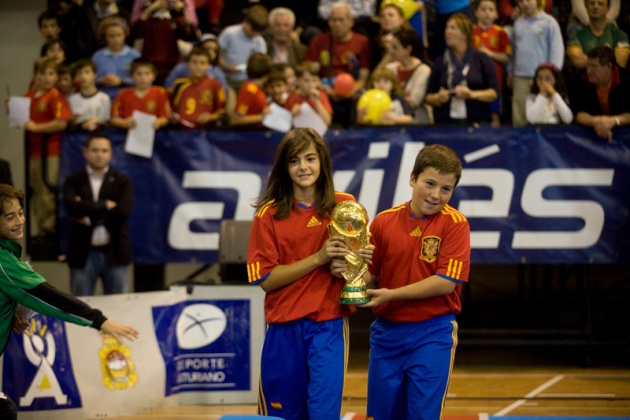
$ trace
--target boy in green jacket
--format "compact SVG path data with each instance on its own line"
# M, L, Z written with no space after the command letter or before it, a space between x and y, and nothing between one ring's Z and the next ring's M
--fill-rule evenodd
M24 204L24 195L22 191L6 184L0 184L0 355L3 354L12 330L23 331L28 323L15 312L19 304L45 315L83 326L89 326L114 337L120 342L123 337L133 341L140 335L134 328L109 320L100 311L73 297L60 291L47 283L45 279L31 268L29 264L20 259L22 247L18 242L24 235L25 217L23 208ZM17 420L17 410L15 404L6 396L0 392L0 419Z

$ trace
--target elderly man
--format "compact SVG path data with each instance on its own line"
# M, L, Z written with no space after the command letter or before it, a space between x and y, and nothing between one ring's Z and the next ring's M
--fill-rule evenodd
M630 124L630 85L630 80L627 72L615 64L613 50L605 45L591 49L587 55L586 71L585 76L574 85L570 91L573 110L575 117L575 121L579 124L594 128L599 137L612 142L613 128Z
M294 32L296 16L290 9L282 7L278 7L271 10L268 17L268 30L265 36L267 44L267 53L272 59L274 63L286 63L293 67L302 62L306 50L306 46L300 43L298 35Z
M338 124L344 127L348 127L351 121L352 97L364 87L368 80L370 65L370 43L368 37L352 31L354 20L354 11L348 4L339 2L332 4L328 21L329 31L314 37L311 41L304 60L315 63L323 84L323 91L332 99L333 111L333 124ZM349 93L342 97L337 94L333 87L335 76L345 72L351 74L356 80L353 88Z
M627 65L630 54L630 48L628 35L613 24L607 20L607 16L609 5L609 0L584 0L589 19L588 26L578 30L574 30L569 36L567 44L567 55L572 65L579 69L585 68L587 63L587 54L592 48L605 45L613 48L616 61L619 66L625 68Z

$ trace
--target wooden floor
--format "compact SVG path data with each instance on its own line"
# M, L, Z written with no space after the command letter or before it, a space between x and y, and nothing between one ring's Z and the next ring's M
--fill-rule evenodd
M459 349L446 404L446 420L455 416L581 416L588 418L603 416L626 417L630 419L630 363L622 361L598 360L590 367L583 367L579 355L559 352L549 355L545 349L539 348L530 351L503 349L488 351L484 349ZM256 414L256 405L230 405L226 406L183 406L167 408L148 413L116 418L120 420L175 420L218 419L224 414ZM352 354L344 394L342 413L365 414L367 374L367 353Z

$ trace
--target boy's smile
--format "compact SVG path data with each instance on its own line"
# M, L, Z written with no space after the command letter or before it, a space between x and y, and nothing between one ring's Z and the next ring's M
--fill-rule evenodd
M428 216L439 213L449 201L451 197L456 184L456 178L455 174L445 174L438 172L434 167L428 167L414 179L412 174L410 184L412 188L412 199L410 205L412 211L416 217Z
M18 240L22 238L24 234L24 227L25 217L22 209L17 199L10 199L0 204L2 207L2 213L0 216L0 237L7 239Z

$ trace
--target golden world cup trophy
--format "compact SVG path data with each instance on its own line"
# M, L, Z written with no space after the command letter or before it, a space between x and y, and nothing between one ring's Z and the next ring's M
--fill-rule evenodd
M372 299L366 294L367 287L363 279L363 274L367 271L368 267L366 261L356 252L360 249L363 248L369 244L371 235L369 231L368 224L369 220L367 212L361 204L355 201L344 201L337 204L332 213L329 229L330 236L337 236L342 237L350 252L345 257L347 268L342 274L345 282L340 299L341 304L349 304L358 305L368 303Z

